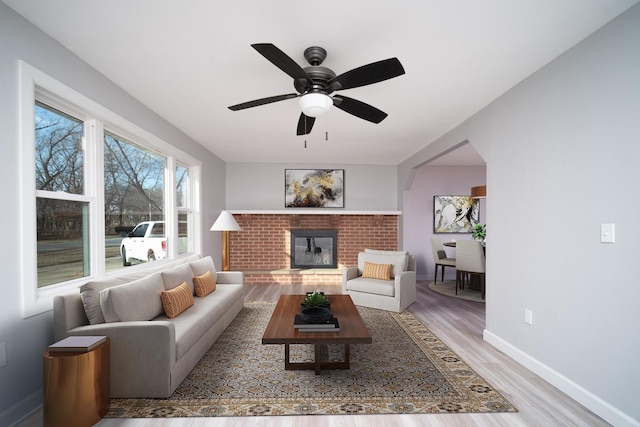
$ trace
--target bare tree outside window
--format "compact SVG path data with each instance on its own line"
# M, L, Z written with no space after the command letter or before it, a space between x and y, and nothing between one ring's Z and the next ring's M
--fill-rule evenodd
M89 260L87 203L69 199L76 195L84 195L84 153L82 142L84 131L83 122L59 111L40 103L36 103L34 111L35 115L35 173L36 195L37 259L38 287L44 286L89 275Z
M105 132L104 139L104 179L105 235L106 262L107 270L120 268L121 242L136 225L145 221L164 221L164 179L166 164L166 158L127 141L111 133Z
M36 189L41 190L63 192L74 194L84 194L83 156L82 139L84 132L83 122L37 102L35 109L35 125L36 145L35 149L36 173Z

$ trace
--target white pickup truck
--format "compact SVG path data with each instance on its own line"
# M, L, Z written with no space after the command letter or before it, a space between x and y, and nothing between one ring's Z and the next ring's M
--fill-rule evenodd
M153 261L157 259L165 259L167 252L167 244L165 232L164 221L150 221L140 223L121 241L120 250L124 266L131 266L131 259L142 261Z

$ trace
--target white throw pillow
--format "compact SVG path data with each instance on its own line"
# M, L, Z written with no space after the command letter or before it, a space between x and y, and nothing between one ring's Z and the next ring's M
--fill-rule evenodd
M180 285L184 282L186 282L191 290L192 294L194 294L194 288L193 279L194 275L190 264L187 263L162 272L162 279L164 282L165 290L170 290Z
M100 305L106 322L131 321L144 321L153 319L164 312L160 296L161 292L165 290L162 278L159 272L143 278L123 285L111 287L100 291Z
M190 263L194 276L201 276L209 270L213 276L214 280L217 280L217 275L215 266L213 260L211 256L206 257L201 259Z

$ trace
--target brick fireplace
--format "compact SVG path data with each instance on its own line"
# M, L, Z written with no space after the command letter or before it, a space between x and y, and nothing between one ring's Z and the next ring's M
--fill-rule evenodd
M230 232L230 269L245 272L245 284L341 284L342 269L357 265L357 254L365 248L372 248L386 250L397 250L399 213L354 213L306 214L233 212L234 217L243 230ZM337 268L291 268L291 230L335 230L337 237Z

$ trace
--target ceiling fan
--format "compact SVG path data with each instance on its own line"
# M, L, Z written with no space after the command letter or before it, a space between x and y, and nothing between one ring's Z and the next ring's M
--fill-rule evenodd
M297 135L305 135L310 133L316 117L326 113L332 105L348 113L365 120L375 123L379 123L387 117L386 113L370 105L358 100L337 94L330 96L334 91L354 88L379 82L399 76L406 72L397 58L392 58L368 64L354 69L337 76L332 70L321 65L327 54L325 49L315 46L307 48L304 52L305 59L309 62L310 66L302 68L290 57L270 42L250 45L268 60L294 79L293 84L297 93L284 94L255 100L227 107L231 110L235 111L294 98L300 98L299 102L303 111L300 116L297 128Z

